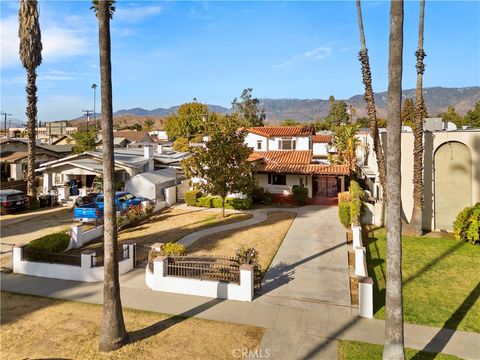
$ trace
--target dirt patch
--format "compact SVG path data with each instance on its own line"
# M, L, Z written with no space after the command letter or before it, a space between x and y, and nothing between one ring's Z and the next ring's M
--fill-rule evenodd
M119 350L108 354L98 353L99 328L101 319L102 306L97 305L1 292L1 305L2 329L0 336L2 347L2 359L49 358L100 359L232 359L234 349L254 350L259 346L265 329L257 327L189 318L172 317L168 315L127 309L123 311L126 326L133 341Z

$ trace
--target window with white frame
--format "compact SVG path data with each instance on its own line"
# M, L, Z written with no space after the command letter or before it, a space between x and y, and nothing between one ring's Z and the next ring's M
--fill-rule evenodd
M278 149L281 150L295 150L296 148L296 140L292 138L282 138L278 140Z

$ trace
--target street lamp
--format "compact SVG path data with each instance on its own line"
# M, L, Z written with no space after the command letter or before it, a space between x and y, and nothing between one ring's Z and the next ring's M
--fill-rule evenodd
M94 95L93 110L94 120L95 126L98 132L98 125L96 121L96 92L97 84L93 83L91 86L92 90L93 88Z

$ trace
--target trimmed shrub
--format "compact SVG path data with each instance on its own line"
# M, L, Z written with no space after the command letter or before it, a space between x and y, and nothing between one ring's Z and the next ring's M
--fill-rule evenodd
M198 198L196 206L210 208L214 207L213 206L213 202L214 198L210 196L206 196Z
M66 250L70 242L70 235L67 233L53 233L39 238L32 241L25 246L30 250L46 252L62 252Z
M236 257L240 264L256 264L258 261L259 256L259 252L254 248L248 248L243 245L240 246L242 247L237 248L236 251Z
M177 243L167 243L162 246L161 251L161 255L166 256L182 256L187 254L185 247L181 244Z
M200 198L202 194L201 194L200 190L194 189L195 190L188 191L184 193L184 199L186 204L190 206L196 206L198 198Z
M350 183L350 187L349 191L352 199L354 198L358 198L362 201L365 201L366 198L364 190L361 187L357 181L353 180Z
M480 203L476 203L473 207L468 207L459 212L455 221L453 225L454 236L457 240L471 243L472 244L480 244Z
M261 187L258 187L254 188L251 195L252 198L252 202L256 204L270 205L272 201L272 197L270 193L263 188Z
M305 187L294 187L293 190L293 194L294 198L299 205L305 205L306 202L308 198L308 189Z
M125 214L127 218L129 221L129 226L134 226L139 224L146 216L142 206L140 205L129 207Z
M351 224L350 211L350 202L345 201L340 203L339 202L338 209L340 222L347 228L349 228Z
M244 210L249 209L252 205L252 200L249 198L242 199L240 198L227 198L226 201L226 208L231 209L240 210Z
M361 226L361 220L363 213L363 203L361 199L359 198L353 198L350 202L350 216L351 224L357 226Z
M345 202L349 202L351 200L351 196L350 192L346 191L344 192L339 192L338 195L338 202L339 204Z

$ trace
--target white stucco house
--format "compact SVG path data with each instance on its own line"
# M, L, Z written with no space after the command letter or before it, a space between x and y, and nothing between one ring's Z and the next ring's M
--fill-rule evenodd
M424 131L424 169L423 173L424 187L423 229L428 231L435 230L452 230L454 220L459 211L480 201L480 129L473 129L469 130L458 130ZM376 200L376 223L382 225L384 209L380 209L382 202L382 190L379 178L376 158L373 149L373 140L368 131L357 134L361 144L357 150L357 163L358 175L362 178ZM403 214L408 221L411 217L413 204L413 158L414 138L413 133L404 131L401 135L401 150L402 202ZM384 129L380 133L380 139L386 155L387 133Z

